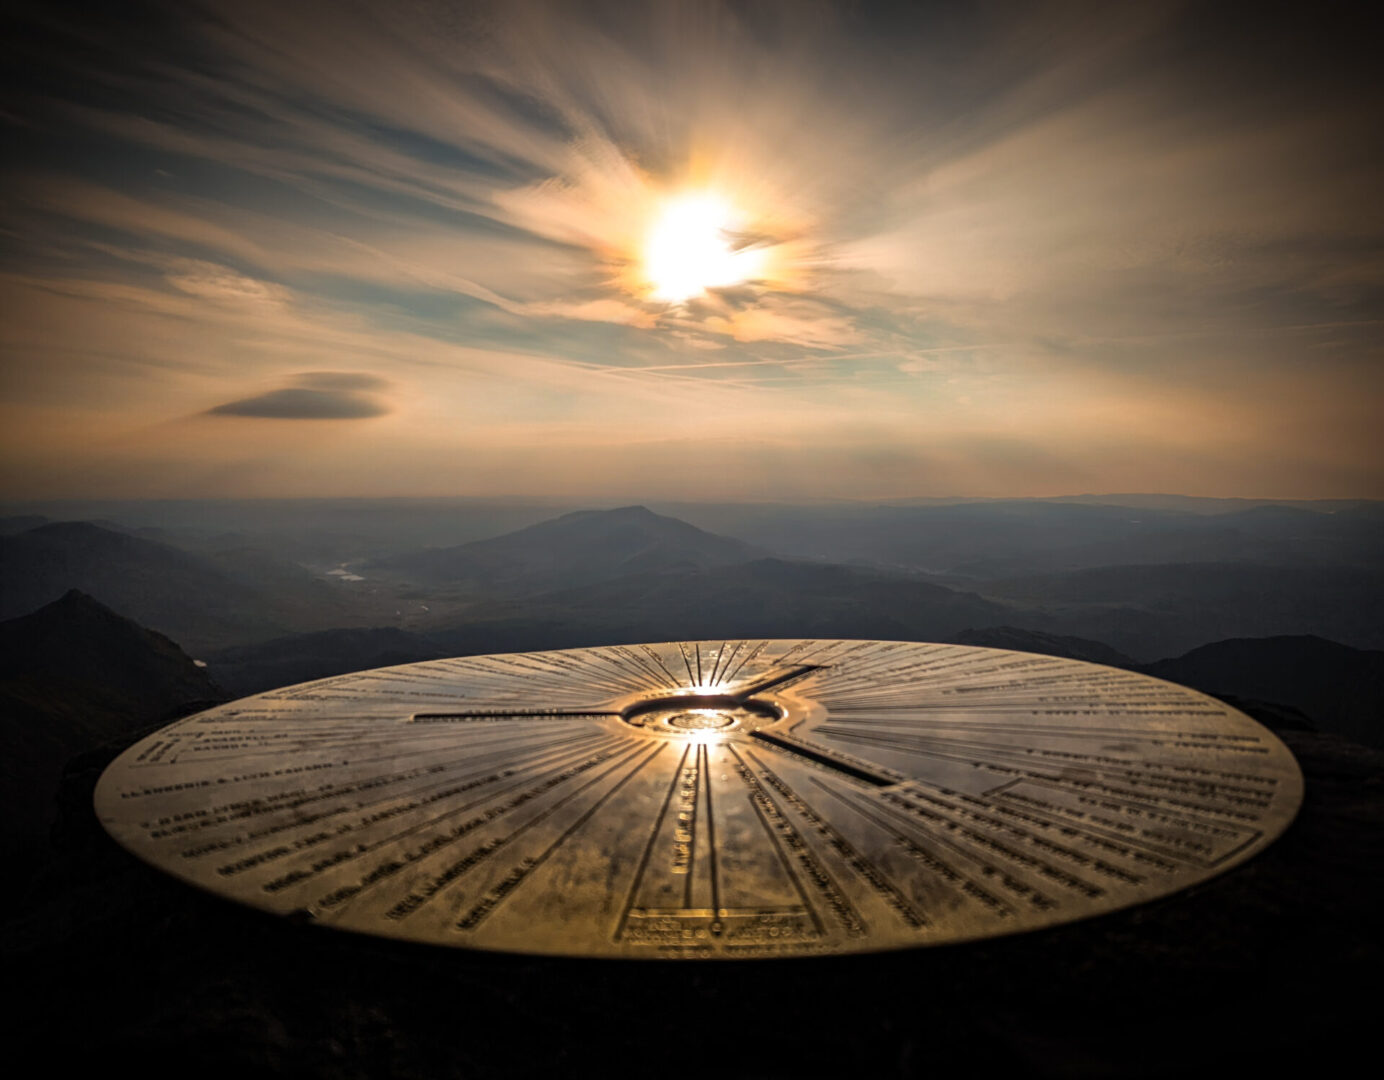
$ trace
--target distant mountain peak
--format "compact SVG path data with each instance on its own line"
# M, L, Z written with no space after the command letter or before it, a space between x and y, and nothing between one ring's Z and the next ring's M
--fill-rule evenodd
M92 607L115 615L112 610L87 593L77 588L71 588L53 604L80 607Z
M112 624L132 627L142 633L147 632L143 627L114 610L86 592L73 587L57 599L23 618L54 620L106 621Z
M641 504L609 509L576 511L499 536L452 547L432 549L391 559L374 565L432 582L467 581L489 588L529 593L588 584L629 574L746 563L765 554L761 550L741 541L709 532L680 519L657 514Z
M689 528L697 528L680 519L659 514L642 505L630 505L616 508L580 510L561 515L560 517L537 523L529 528L537 528L556 525L562 522L601 522L616 523L620 522L665 523L672 523Z
M91 537L109 534L116 535L127 535L108 525L87 520L49 521L27 531L28 535L36 535L52 537L64 536L79 537Z
M0 623L0 642L6 646L0 661L0 671L18 674L36 662L60 664L65 642L88 638L157 637L161 642L167 639L125 617L84 591L73 588L57 599L25 615Z
M84 679L94 674L84 668L95 651L105 658L123 656L120 666L130 666L131 659L137 655L140 662L170 664L184 675L192 662L176 643L120 614L89 594L76 588L29 614L0 623L0 673L18 677L39 669L63 670L70 667L73 679ZM113 667L105 676L123 682ZM196 681L207 681L197 668ZM133 676L135 664L128 673Z

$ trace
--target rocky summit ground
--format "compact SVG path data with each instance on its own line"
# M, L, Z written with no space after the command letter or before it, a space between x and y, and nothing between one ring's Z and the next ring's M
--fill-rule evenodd
M717 964L563 961L413 947L290 924L195 892L132 860L104 836L88 807L94 781L116 748L86 755L68 766L54 858L12 900L3 938L10 984L20 990L10 1012L12 1054L36 1054L73 1075L134 1071L135 1075L438 1078L694 1073L707 1077L914 1076L944 1070L1023 1076L1239 1075L1255 1069L1335 1075L1373 1038L1382 937L1375 886L1384 851L1384 754L1327 735L1283 731L1308 780L1303 811L1284 836L1261 856L1213 881L1160 902L1053 930L975 944L851 958Z

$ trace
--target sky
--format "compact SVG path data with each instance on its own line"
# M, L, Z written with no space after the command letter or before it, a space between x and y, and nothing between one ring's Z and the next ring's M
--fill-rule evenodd
M1290 498L1383 498L1384 112L1364 5L1188 3L527 3L192 0L88 4L8 3L0 114L7 150L0 168L0 499L500 495L757 500L1146 492Z

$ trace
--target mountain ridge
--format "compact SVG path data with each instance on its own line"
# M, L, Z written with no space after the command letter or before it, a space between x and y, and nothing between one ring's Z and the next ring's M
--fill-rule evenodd
M682 520L655 513L640 505L613 509L575 511L498 536L448 547L430 549L366 563L366 569L408 574L436 583L483 582L490 588L503 587L536 593L562 585L585 585L630 574L690 567L722 566L751 560L765 553L748 543L702 530Z
M0 623L0 804L0 845L10 853L40 848L53 815L53 796L64 764L75 754L160 721L171 720L183 710L224 700L224 693L175 642L128 619L85 593L72 589L57 600L29 614Z

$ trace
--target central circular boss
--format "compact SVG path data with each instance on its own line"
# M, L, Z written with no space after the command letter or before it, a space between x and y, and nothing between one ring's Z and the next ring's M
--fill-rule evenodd
M687 695L642 700L622 710L621 717L626 723L650 733L670 735L738 731L750 731L782 719L785 714L781 707L755 699L742 700L730 695Z
M735 717L723 711L707 709L676 713L665 720L667 726L687 730L708 730L729 727L735 723Z

